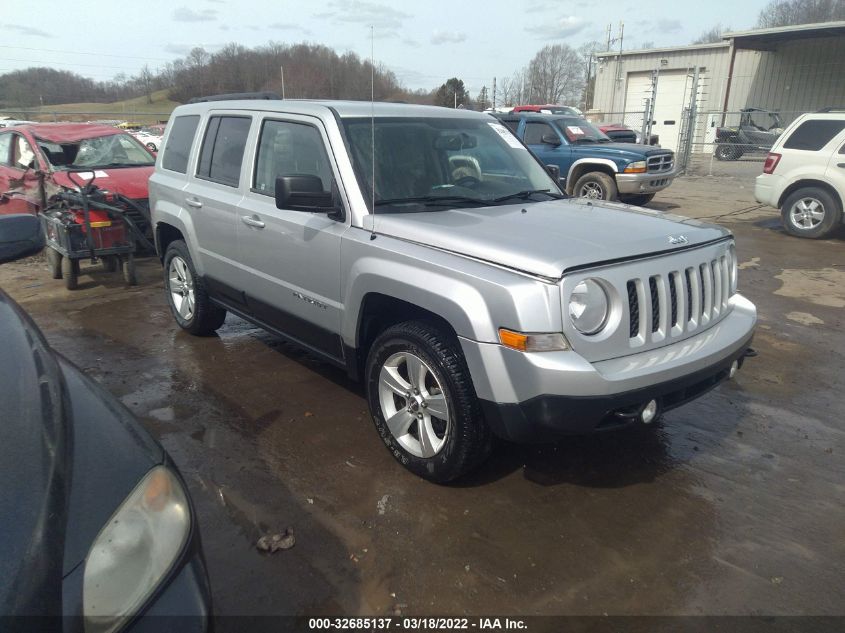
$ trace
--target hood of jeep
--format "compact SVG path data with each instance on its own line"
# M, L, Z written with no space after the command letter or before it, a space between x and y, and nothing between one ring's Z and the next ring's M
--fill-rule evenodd
M578 267L660 254L714 241L731 235L725 228L657 211L615 203L587 201L583 198L475 208L465 208L414 213L376 214L375 232L471 257L547 278L559 278L566 270ZM364 228L371 230L373 215L365 217Z

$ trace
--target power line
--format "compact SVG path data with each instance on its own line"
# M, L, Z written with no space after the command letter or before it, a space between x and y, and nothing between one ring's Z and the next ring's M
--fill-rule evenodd
M90 55L100 57L112 57L128 59L137 59L149 61L174 61L171 59L123 55L109 54L94 52L88 52L75 50L73 51L56 49L38 48L3 45L0 45L0 48L8 48L22 50L63 53L71 54Z
M46 60L20 59L0 57L0 60L5 61L11 61L35 64L51 64L55 65L87 67L102 68L111 68L126 71L130 70L129 68L120 66L113 66L98 64L87 64L64 62L58 62Z

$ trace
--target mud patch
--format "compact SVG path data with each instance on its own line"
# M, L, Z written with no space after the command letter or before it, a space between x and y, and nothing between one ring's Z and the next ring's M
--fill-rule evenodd
M804 325L823 325L824 321L811 314L803 312L790 312L785 315L788 320Z
M813 303L820 305L839 308L845 307L845 271L830 267L817 270L787 269L774 277L782 281L782 287L773 294L794 298L804 299Z

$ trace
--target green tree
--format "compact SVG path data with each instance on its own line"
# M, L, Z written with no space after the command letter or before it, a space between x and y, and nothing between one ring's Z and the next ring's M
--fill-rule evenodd
M470 104L470 98L463 81L454 77L449 79L437 89L434 100L436 105L454 108L460 106L467 108Z

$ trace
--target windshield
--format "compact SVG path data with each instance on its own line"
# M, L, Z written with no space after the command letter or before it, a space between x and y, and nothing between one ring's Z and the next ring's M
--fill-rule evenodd
M560 196L560 191L546 171L509 130L496 120L461 118L377 118L372 123L370 118L348 118L343 120L357 177L369 205L373 194L372 138L374 133L376 150L375 171L375 202L379 212L395 212L452 208L463 204L478 205L498 204L515 198L546 200Z
M565 136L570 143L593 143L612 142L612 140L597 128L584 119L575 117L555 119L554 123Z
M52 166L59 169L119 167L152 166L156 159L135 139L127 134L117 134L87 139L70 143L57 143L38 139L38 145Z

